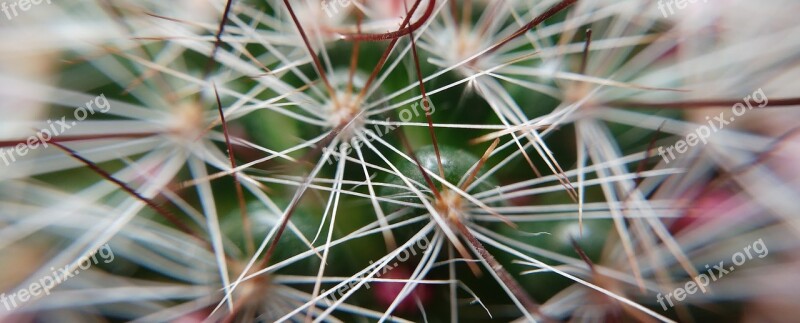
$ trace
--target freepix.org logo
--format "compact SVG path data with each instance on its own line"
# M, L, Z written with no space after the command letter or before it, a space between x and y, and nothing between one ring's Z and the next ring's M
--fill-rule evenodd
M85 120L88 116L93 115L98 112L105 113L110 110L111 106L103 93L89 101L83 106L76 108L73 114L74 120L68 121L66 115L59 120L47 120L48 127L40 130L28 138L11 149L6 150L0 147L0 158L6 166L16 161L18 157L25 157L30 151L38 149L41 146L45 148L49 147L49 142L55 137L59 136L78 124L78 122Z
M674 307L676 302L684 301L689 296L695 294L699 289L704 295L707 291L706 287L734 271L737 267L741 266L756 256L760 259L764 258L770 253L762 238L744 247L741 251L737 252L731 256L731 261L733 265L727 265L723 260L714 266L704 265L708 272L700 274L690 281L686 282L684 286L679 286L672 291L663 295L659 292L656 296L656 300L662 307L664 311L668 310L668 304L669 308Z
M330 19L334 14L338 14L340 9L348 7L352 2L352 0L322 0L322 7L325 12ZM383 0L381 1L387 1Z
M409 122L413 118L422 115L426 115L426 108L431 115L435 113L436 109L432 102L429 98L422 98L422 99L399 111L399 122ZM350 142L345 142L334 148L330 149L323 147L323 153L330 153L332 158L328 158L327 163L331 165L336 161L338 162L340 158L347 156L351 153L353 148L360 148L364 143L355 136ZM374 133L379 137L383 137L399 127L392 124L391 118L387 118L383 126L383 131L378 123L374 125ZM375 139L367 139L371 142Z
M15 2L4 2L0 3L0 9L5 15L8 20L12 20L14 18L18 16L20 11L24 12L30 10L32 6L39 5L43 3L51 4L51 0L20 0Z
M75 262L62 268L55 268L51 267L52 275L45 276L38 280L31 283L27 286L12 293L8 294L4 293L0 294L0 301L7 311L12 311L23 304L40 296L45 295L50 295L52 289L72 277L76 276L83 270L87 270L94 265L99 263L98 256L106 264L111 263L114 259L114 253L107 243L95 251L79 259Z
M711 116L707 116L708 125L704 125L700 126L693 132L688 133L683 139L679 140L674 144L668 147L660 146L658 149L658 153L663 159L666 164L668 164L682 154L686 153L690 148L695 146L700 143L704 145L708 144L710 137L714 134L723 130L738 118L754 108L765 108L769 103L769 99L760 87L750 95L745 96L741 102L734 104L731 108L732 116L726 117L726 112L721 112L712 119Z
M681 10L687 8L689 4L694 4L701 1L701 0L658 0L658 6L659 10L663 13L664 18L667 18L671 15L675 15L675 8ZM702 3L707 3L707 0L702 0Z

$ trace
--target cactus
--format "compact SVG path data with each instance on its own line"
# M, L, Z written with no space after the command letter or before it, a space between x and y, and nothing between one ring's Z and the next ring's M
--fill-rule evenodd
M799 302L795 280L798 224L796 152L797 65L794 57L800 46L792 2L595 0L254 0L168 1L141 0L56 2L30 1L0 3L0 31L5 37L0 83L6 118L0 130L0 258L0 320L185 322L348 321L577 321L792 320Z

